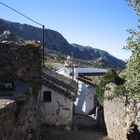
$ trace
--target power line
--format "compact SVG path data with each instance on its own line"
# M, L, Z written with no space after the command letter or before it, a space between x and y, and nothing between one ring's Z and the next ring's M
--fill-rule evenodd
M0 4L6 7L19 14L33 22L41 26L44 26L38 22L34 20L22 13L13 8L6 4L2 2L0 2Z
M13 8L6 4L2 2L0 2L0 4L8 8L17 13L31 21L35 23L40 26L42 26L43 33L42 34L42 47L43 45L42 53L43 57L42 60L42 64L44 68L45 66L45 52L44 51L45 47L44 38L44 34L45 26L42 24L36 21L22 13Z

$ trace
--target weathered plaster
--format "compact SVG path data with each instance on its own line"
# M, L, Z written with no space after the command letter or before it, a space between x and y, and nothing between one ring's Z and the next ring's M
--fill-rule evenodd
M42 123L44 123L52 125L70 125L72 124L73 108L73 101L67 97L61 94L62 93L57 93L57 92L51 89L46 87L47 86L42 85L42 89L39 94L39 101L41 101L40 107L41 115L42 113L41 117ZM51 93L52 101L50 102L43 102L43 91L51 91Z

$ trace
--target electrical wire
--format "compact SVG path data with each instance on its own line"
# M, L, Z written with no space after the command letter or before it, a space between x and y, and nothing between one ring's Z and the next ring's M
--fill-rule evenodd
M43 27L45 25L43 25L29 17L22 13L13 8L6 4L2 2L0 2L0 4L8 8L17 13L31 21Z
M22 13L13 8L6 4L2 2L0 2L0 4L8 8L17 13L31 21L35 23L40 26L42 26L43 30L42 42L43 50L42 48L43 57L42 62L42 66L45 67L45 61L44 63L45 59L44 46L45 48L44 41L44 32L45 26L42 24L36 21Z

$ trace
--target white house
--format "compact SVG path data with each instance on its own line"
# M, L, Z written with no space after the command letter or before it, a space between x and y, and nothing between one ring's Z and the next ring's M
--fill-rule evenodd
M48 124L51 125L58 125L69 126L72 124L73 112L73 108L74 102L78 88L78 84L74 81L66 77L55 72L44 69L42 75L42 79L43 81L42 88L39 94L38 100L40 103L41 119L42 123Z
M0 35L0 41L7 40L8 38L11 34L12 33L8 30L7 30L3 32L4 33Z
M58 73L70 78L74 78L73 79L78 82L78 90L76 100L74 103L75 107L74 108L74 112L78 114L88 114L94 109L95 105L94 101L94 97L96 93L96 85L98 84L101 77L101 76L107 72L107 69L89 68L75 68L67 67L67 66L57 71ZM73 76L73 77L71 76L72 74ZM72 73L73 71L73 75Z

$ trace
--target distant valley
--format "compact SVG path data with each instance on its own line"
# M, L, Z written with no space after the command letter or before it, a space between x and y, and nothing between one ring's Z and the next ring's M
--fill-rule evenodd
M45 39L46 55L47 61L57 61L61 63L63 63L66 59L67 55L71 56L74 58L75 62L79 64L82 67L100 67L108 68L112 67L121 69L125 67L125 62L113 56L107 52L102 50L96 49L89 46L84 46L76 44L70 44L59 32L48 29L45 29ZM0 20L0 34L2 34L5 30L9 30L12 33L18 38L24 40L42 40L42 29L40 28L25 24L15 23L17 22L12 22L1 19Z

